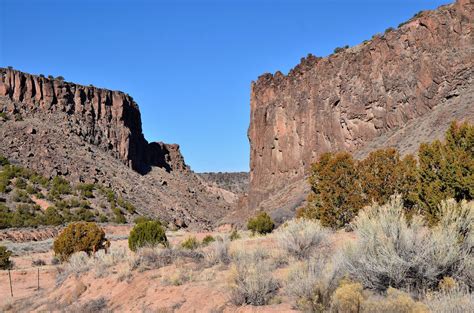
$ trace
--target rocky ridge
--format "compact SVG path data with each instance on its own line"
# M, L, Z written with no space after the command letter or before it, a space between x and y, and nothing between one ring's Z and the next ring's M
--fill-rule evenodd
M214 185L218 187L239 195L243 195L248 192L248 188L249 172L203 172L198 174L201 178L209 184Z
M180 227L208 228L221 218L233 205L232 200L226 201L215 188L211 190L185 163L178 145L158 142L148 143L142 133L140 113L137 105L131 97L122 92L74 84L63 80L28 74L12 69L1 68L0 74L0 153L7 157L11 162L34 170L48 177L59 175L65 176L72 182L97 183L111 188L120 196L134 204L139 214L159 217Z
M358 157L362 157L373 149L389 146L397 147L404 153L414 152L420 142L440 138L452 119L474 119L472 37L473 6L470 1L462 0L433 11L423 12L395 30L390 30L357 46L339 51L325 58L309 55L285 76L281 72L261 75L251 88L251 116L248 135L251 146L250 167L250 187L247 206L251 212L257 209L273 210L278 209L293 210L302 202L307 191L305 179L310 165L324 152L343 150L353 152Z
M186 166L180 153L178 145L169 145L162 143L148 143L142 133L140 112L138 106L131 96L119 91L113 91L92 86L84 86L67 82L62 79L55 79L24 73L10 68L0 68L0 100L9 101L4 107L4 111L14 114L25 114L29 116L34 116L38 114L53 114L59 112L64 113L68 121L68 128L85 141L107 151L133 169L141 173L146 173L151 166L157 166L172 170L185 170Z

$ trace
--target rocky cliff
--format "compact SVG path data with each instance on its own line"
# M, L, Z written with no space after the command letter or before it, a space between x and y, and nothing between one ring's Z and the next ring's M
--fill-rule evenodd
M293 210L304 198L304 179L311 163L316 161L321 154L328 151L347 150L361 157L371 149L391 145L408 152L415 150L419 141L430 140L439 137L452 119L474 119L474 110L472 81L473 75L473 6L469 1L463 0L434 10L423 12L395 30L389 30L353 48L344 49L325 58L321 58L310 55L286 75L279 73L262 75L251 85L251 116L248 134L251 146L249 208L275 209L286 206Z
M224 197L220 189L211 188L205 183L186 165L177 145L158 142L148 143L143 136L139 108L133 99L125 93L66 82L62 79L54 79L28 74L16 70L1 68L0 76L0 154L6 156L12 163L21 165L47 176L64 175L73 183L81 182L92 183L112 188L117 195L134 204L139 214L158 217L179 227L207 228L211 226L223 216L234 205L235 199ZM129 220L133 220L134 216L128 216Z
M180 154L178 145L169 145L161 143L148 143L142 133L140 111L133 98L122 92L109 90L66 82L62 79L56 79L33 75L10 69L0 68L0 97L4 101L9 100L4 110L13 114L19 113L33 116L37 114L54 114L61 111L69 122L69 128L84 140L109 152L128 166L141 173L146 173L153 166L159 166L171 170L182 170L186 169L183 158Z

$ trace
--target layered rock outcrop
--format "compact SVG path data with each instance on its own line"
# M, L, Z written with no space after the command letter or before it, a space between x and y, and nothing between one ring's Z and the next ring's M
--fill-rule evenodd
M125 93L65 82L61 79L53 79L28 74L12 69L0 69L0 145L0 155L6 156L11 162L36 171L46 176L62 175L75 184L79 182L92 183L111 188L116 194L134 205L138 214L155 217L180 227L209 228L222 218L234 205L234 198L223 197L221 190L212 189L186 165L178 145L159 142L148 143L143 136L139 109L133 99ZM135 213L127 214L127 218L132 221Z
M469 1L463 0L434 10L423 12L395 30L388 31L383 35L376 35L371 40L323 58L310 55L286 75L279 73L261 75L251 88L251 116L248 136L251 145L249 207L254 208L261 206L283 206L288 199L282 198L270 205L267 200L277 196L286 190L304 191L304 187L294 187L305 178L310 165L324 152L343 150L354 152L366 151L371 142L398 131L397 140L384 140L371 148L379 148L384 144L395 146L404 141L404 136L399 133L408 123L423 124L418 122L429 115L435 128L442 129L453 119L455 113L463 119L474 119L474 112L472 100L473 58L473 6ZM431 133L442 134L433 129L423 138L413 130L413 137L419 139L431 139ZM293 200L297 198L301 201L301 195L296 195Z
M33 75L10 69L0 68L0 98L9 100L4 111L30 115L63 113L70 123L69 128L88 143L95 145L112 154L128 166L141 173L145 173L150 170L150 166L159 166L171 170L183 170L187 168L179 151L179 145L169 145L162 143L148 143L143 136L140 112L138 106L131 96L119 91L114 91L66 82L62 79L56 79Z

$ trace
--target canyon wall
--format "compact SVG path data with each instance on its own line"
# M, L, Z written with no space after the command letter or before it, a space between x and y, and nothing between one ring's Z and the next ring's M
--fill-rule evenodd
M148 143L143 136L140 112L138 106L131 96L119 91L114 91L66 82L62 79L56 79L28 74L12 69L0 68L0 97L7 103L5 111L13 114L18 113L27 115L65 113L63 116L70 122L69 129L89 143L99 147L108 152L128 166L141 173L146 173L153 166L163 167L169 170L185 170L186 166L180 153L178 145L169 145L161 143Z
M344 49L325 58L321 58L310 55L286 75L279 73L262 75L251 85L251 115L248 135L251 147L250 164L250 188L248 202L249 208L256 209L272 197L281 197L282 190L287 189L294 193L288 186L303 181L311 164L324 152L344 150L356 153L365 149L372 142L388 134L398 131L398 143L406 139L399 132L410 123L421 125L422 119L436 111L438 115L430 117L435 128L442 128L449 124L454 115L439 107L462 105L462 109L448 108L464 119L474 118L472 97L473 41L472 23L473 19L473 5L468 1L464 0L434 10L423 12L395 30L388 30L384 35L376 35L372 39L352 48ZM287 198L281 198L270 210L286 204ZM428 139L435 130L426 130ZM397 146L396 142L387 141L387 145ZM420 135L413 131L413 137L419 139ZM305 187L297 187L296 191L301 192Z
M191 227L197 229L207 229L216 224L234 205L235 199L219 188L207 184L186 165L178 145L159 142L148 143L143 136L139 108L133 99L126 93L66 82L61 78L49 78L24 73L9 68L0 70L0 155L7 157L12 163L38 172L48 177L59 175L64 176L74 184L82 182L110 188L119 196L135 206L136 213L125 212L128 222L133 221L137 214L158 218L177 227Z

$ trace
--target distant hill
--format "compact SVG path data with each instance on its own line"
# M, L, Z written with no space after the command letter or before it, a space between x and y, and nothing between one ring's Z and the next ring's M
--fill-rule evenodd
M218 187L236 194L242 195L248 193L249 177L249 172L205 172L203 173L197 173L203 180L210 184L215 185Z

